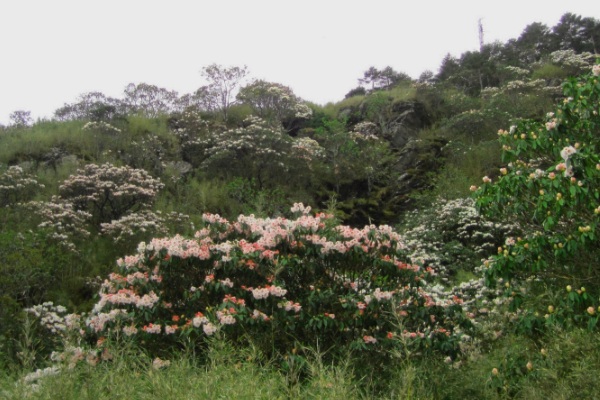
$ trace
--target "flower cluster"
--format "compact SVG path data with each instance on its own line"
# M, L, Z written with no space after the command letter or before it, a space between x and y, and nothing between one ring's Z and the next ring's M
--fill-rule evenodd
M101 223L101 230L102 234L112 237L115 242L123 242L141 234L144 235L163 235L167 234L168 230L165 225L165 221L160 214L149 210L144 210L139 212L126 215L117 220L114 220L109 223Z
M379 127L375 123L368 121L363 121L358 123L354 126L353 131L361 135L366 139L377 139L377 135L379 132Z
M115 127L108 123L101 121L92 121L87 123L83 126L82 130L87 131L95 132L99 132L103 134L116 135L121 133L121 129Z
M543 78L531 81L524 81L518 80L510 81L505 85L505 90L510 91L523 92L523 91L540 89L546 86L546 82Z
M52 337L60 338L62 342L67 342L74 336L78 338L84 333L81 329L82 327L83 315L80 314L68 313L66 308L60 305L56 305L52 302L47 302L27 308L23 310L37 318L40 325L50 333Z
M46 377L54 376L60 374L61 368L57 366L53 366L42 369L38 369L35 371L26 375L22 379L23 383L29 387L32 392L36 392L40 390L42 382Z
M324 155L324 150L316 140L306 137L300 137L293 140L292 150L296 155L296 157L310 161L316 158L322 158Z
M250 116L244 122L244 127L237 128L215 133L198 143L205 149L201 166L216 173L225 168L229 171L234 171L241 176L249 179L268 174L271 170L275 171L288 168L292 150L293 139L283 132L282 128L275 127L260 118Z
M559 50L555 51L550 54L550 58L553 63L560 65L564 67L568 67L575 68L575 72L582 72L589 68L593 65L595 59L594 55L588 52L582 52L578 54L574 50L571 49L567 50Z

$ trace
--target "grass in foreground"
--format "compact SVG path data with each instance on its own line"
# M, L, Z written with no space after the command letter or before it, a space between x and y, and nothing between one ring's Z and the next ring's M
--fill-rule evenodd
M317 353L310 352L303 370L290 366L284 371L267 362L251 348L236 352L224 342L214 342L205 360L201 362L188 353L175 357L168 366L156 369L151 358L137 352L122 350L112 360L94 367L83 363L72 369L63 368L62 372L39 381L37 389L23 383L23 378L5 373L0 376L0 398L5 399L184 399L463 399L534 399L554 400L572 398L589 399L600 398L600 380L597 373L600 369L600 334L576 330L568 332L555 332L542 338L531 339L515 335L510 335L494 343L488 351L474 350L458 363L448 364L439 358L422 357L409 360L399 359L385 379L358 372L362 360L353 359L334 365L326 365Z

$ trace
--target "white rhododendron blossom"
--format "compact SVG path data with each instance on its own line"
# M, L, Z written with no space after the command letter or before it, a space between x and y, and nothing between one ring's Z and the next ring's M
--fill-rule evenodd
M564 148L563 148L560 153L563 160L567 161L573 154L577 153L577 151L573 146L569 146Z

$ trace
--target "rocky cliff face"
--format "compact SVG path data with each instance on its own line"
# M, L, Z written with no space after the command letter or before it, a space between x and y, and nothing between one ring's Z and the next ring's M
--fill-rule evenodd
M400 149L412 138L416 137L418 131L427 127L431 124L431 119L424 104L415 100L407 101L395 101L391 98L385 99L375 106L367 98L358 106L348 107L340 110L339 116L346 119L349 126L353 126L360 122L369 121L377 125L380 136L390 142L393 149Z
M397 181L396 196L403 199L407 202L411 192L423 190L429 187L431 175L439 169L443 164L443 148L448 142L444 139L421 140L415 139L409 139L408 141L399 152L394 168L399 174Z
M387 121L383 122L384 126L382 130L383 137L390 142L391 146L396 149L402 149L411 139L415 138L418 132L430 125L430 119L423 104L415 101L404 101L395 103L391 105L391 111L390 116Z
M361 105L341 110L340 114L347 119L348 125L352 127L361 122L368 121L377 126L376 135L389 142L395 155L395 160L392 167L390 179L385 186L379 187L367 194L359 182L354 182L347 187L347 192L342 194L342 202L341 207L346 214L347 222L358 225L372 222L385 223L397 221L399 214L413 206L412 198L415 193L428 189L431 185L431 179L443 164L442 150L446 144L445 139L419 140L419 132L431 125L431 119L424 104L417 101L394 101L386 98L387 102L382 102L374 112L366 99Z

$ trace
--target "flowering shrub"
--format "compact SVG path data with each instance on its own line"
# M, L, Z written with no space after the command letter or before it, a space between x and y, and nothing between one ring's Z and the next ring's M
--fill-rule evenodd
M12 166L0 173L0 207L4 207L31 199L38 189L43 189L44 185L38 183L36 179L26 172L20 166Z
M208 121L202 119L200 112L191 110L186 110L173 118L171 129L174 135L179 140L181 151L181 156L183 160L190 163L195 166L199 166L205 157L204 153L206 148L206 141L210 136L209 125Z
M570 50L558 50L551 53L549 57L552 63L556 64L564 68L569 68L574 73L584 73L590 69L594 63L595 56L588 52L584 52L577 54L574 50L568 49Z
M470 271L480 265L480 260L493 254L499 245L504 244L504 238L510 235L514 236L518 230L514 224L507 224L490 221L481 216L475 206L475 201L471 199L463 199L447 200L439 199L426 209L414 211L408 214L406 220L410 222L403 234L409 257L412 262L424 263L435 269L438 274L445 277L453 275L460 269Z
M519 72L517 79L507 81L500 87L490 87L483 90L481 94L483 102L483 106L488 112L492 110L505 113L510 118L538 118L542 116L544 110L552 107L556 98L560 96L561 92L559 82L553 83L549 83L544 79L535 79ZM490 128L485 130L492 133L496 127L506 125L509 119L503 119L493 118L487 126Z
M315 159L321 158L324 154L324 150L317 141L308 137L299 137L294 140L292 146L292 150L296 157L302 159L306 160L309 162Z
M205 148L205 158L201 166L209 171L210 175L224 176L231 175L248 179L256 179L260 188L272 186L274 182L281 182L287 172L294 177L294 181L302 182L305 178L306 172L306 166L311 160L312 154L310 150L318 150L318 145L313 143L311 148L299 149L297 145L306 144L305 140L295 140L283 131L281 127L274 127L261 118L250 116L244 122L245 126L210 135L205 140L197 142ZM289 179L285 184L290 184Z
M251 106L253 111L258 117L271 121L282 123L286 120L294 118L309 119L312 115L312 111L301 99L297 97L289 87L276 83L267 82L262 80L257 80L241 89L237 96L240 101Z
M24 311L37 318L38 318L40 325L58 338L64 342L68 342L72 340L70 336L74 333L79 337L83 332L79 330L82 315L78 314L68 313L65 307L60 305L56 305L52 302L44 302L44 303L32 306L25 309Z
M60 246L69 251L77 252L75 242L80 239L84 239L90 236L90 232L86 229L88 222L92 216L90 213L80 210L75 210L73 204L61 201L58 197L54 196L50 202L36 201L29 202L25 206L39 216L43 220L37 227L49 231L47 238L55 242Z
M596 262L598 253L597 237L600 209L600 156L598 152L598 128L600 124L598 109L600 102L600 84L595 68L591 74L567 80L563 86L565 98L553 113L547 113L546 122L520 121L508 131L500 130L499 134L503 149L503 159L509 163L499 170L498 178L484 177L484 184L479 188L473 186L478 204L487 215L518 221L524 230L524 235L507 239L496 255L486 262L486 275L489 281L502 277L510 279L534 274L550 277L555 283L561 275L569 283L582 279L588 282L593 290L597 290L600 283ZM553 273L560 271L560 276Z
M338 225L326 214L310 215L310 208L296 203L292 209L299 216L294 220L281 218L265 219L242 215L233 223L217 215L203 214L206 227L197 232L193 240L178 236L154 240L139 245L137 254L118 260L119 271L110 275L101 287L100 299L86 323L91 333L98 336L130 336L144 342L152 352L167 348L183 337L195 339L220 333L233 340L253 340L270 350L288 351L299 344L325 347L338 346L360 349L390 348L407 342L419 349L434 348L450 353L457 351L457 325L467 326L458 298L434 299L422 285L432 270L403 262L399 254L403 248L398 235L388 226L367 226L361 229Z
M120 218L128 212L132 212L149 207L152 203L157 193L163 186L159 179L152 178L146 171L129 167L117 167L107 163L102 165L88 164L82 169L78 170L76 175L71 175L59 188L61 198L72 203L77 210L85 210L92 214L94 222L99 225L104 222L109 222Z

